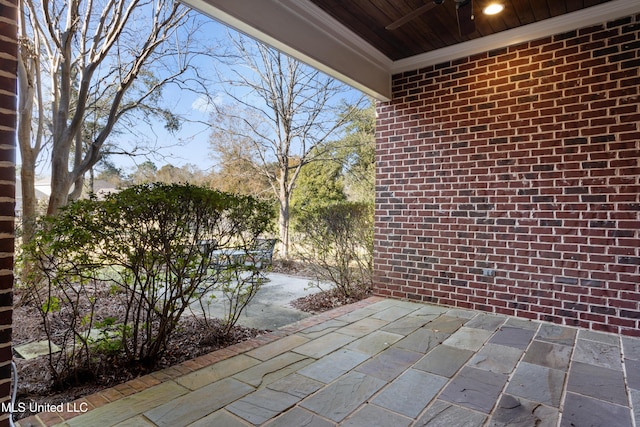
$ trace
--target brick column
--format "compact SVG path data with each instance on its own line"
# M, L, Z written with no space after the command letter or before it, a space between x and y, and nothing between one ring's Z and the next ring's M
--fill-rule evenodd
M10 398L11 376L10 362L12 358L11 341L12 329L14 236L15 202L15 160L17 113L16 103L17 87L17 22L18 4L17 0L0 0L0 402L8 402ZM8 414L4 413L0 415L0 426L9 426Z

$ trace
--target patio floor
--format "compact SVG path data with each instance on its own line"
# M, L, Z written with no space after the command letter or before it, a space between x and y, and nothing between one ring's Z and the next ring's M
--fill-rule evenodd
M640 426L640 339L590 331L497 315L373 297L350 306L308 318L267 335L129 382L72 403L63 413L51 412L21 420L19 426L63 424L70 426L198 426L234 427L259 425L272 426L394 426Z

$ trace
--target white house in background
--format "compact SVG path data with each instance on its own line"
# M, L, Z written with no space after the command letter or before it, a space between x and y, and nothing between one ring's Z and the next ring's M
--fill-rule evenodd
M94 180L93 185L93 190L98 199L103 199L106 195L115 193L121 191L115 185L107 181L103 180Z
M50 177L40 179L35 182L35 187L36 197L39 203L46 203L51 193ZM103 180L94 180L94 192L99 200L108 194L114 193L120 191L115 185ZM16 204L15 211L17 217L20 217L22 213L22 192L21 181L19 177L16 177Z
M35 184L35 188L37 193L44 194L44 196L48 198L51 194L50 176L45 178L42 178L38 180L36 180ZM38 200L40 200L40 197L38 197Z
M35 187L36 197L39 202L45 201L49 198L50 194L50 186L48 182L44 179L36 182ZM16 200L15 211L17 217L20 217L22 213L22 184L20 178L16 176L16 185L15 189L16 193L15 196Z

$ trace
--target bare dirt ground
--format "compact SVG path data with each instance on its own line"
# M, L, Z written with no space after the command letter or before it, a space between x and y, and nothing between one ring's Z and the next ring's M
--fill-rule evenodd
M202 328L202 322L192 316L184 316L170 341L169 347L162 358L152 370L138 366L125 366L114 359L107 363L102 371L81 376L79 384L60 390L53 389L48 371L48 357L42 356L28 361L14 356L19 375L18 402L24 402L28 408L30 402L41 404L57 404L72 401L80 397L88 395L153 371L162 369L219 349L255 337L267 331L236 326L225 338L218 333L220 322L214 320L208 329ZM42 327L40 315L35 307L21 303L21 293L16 290L13 326L13 346L48 339ZM318 313L362 299L366 294L346 299L332 291L324 291L292 301L291 306L297 309L312 313ZM272 271L297 276L309 277L310 271L305 265L290 261L274 261ZM112 316L117 307L106 298L102 307L98 307L97 315ZM33 415L29 412L17 414L20 418Z
M78 384L59 390L54 389L48 371L48 356L43 356L30 360L14 357L18 370L18 403L23 402L28 409L30 402L55 405L60 403L69 402L81 397L129 380L156 370L159 370L253 337L265 332L261 330L241 327L234 327L229 335L223 336L217 332L221 324L215 319L209 323L209 329L203 328L203 323L192 316L184 316L170 340L169 347L160 360L152 369L140 366L132 366L119 362L117 358L111 358L103 363L104 369L94 373L80 372ZM19 306L14 309L13 340L14 346L35 341L46 340L47 337L41 325L40 315L35 308L28 306ZM34 414L26 412L17 414L21 418ZM108 307L99 307L99 311Z
M347 298L336 290L331 289L309 295L295 300L291 302L291 306L299 310L314 314L320 313L340 306L356 302L369 296L369 292L359 294L355 294ZM309 277L313 277L313 272L307 265L293 261L281 261L273 264L273 272L279 272L298 276Z

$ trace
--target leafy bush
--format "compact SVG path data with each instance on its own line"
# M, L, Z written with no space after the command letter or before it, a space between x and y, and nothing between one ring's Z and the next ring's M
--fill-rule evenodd
M318 207L301 215L298 219L296 229L299 236L300 256L312 266L317 280L321 282L332 282L343 297L347 298L364 295L371 289L373 269L373 208L371 204L351 202L343 202L326 206Z
M239 311L249 302L262 282L261 266L234 257L232 261L228 256L234 250L247 251L254 246L256 239L271 227L274 214L268 205L252 197L227 194L198 186L154 183L135 186L108 196L102 201L92 199L74 202L53 217L44 218L32 242L25 249L25 255L33 267L27 285L31 295L40 308L44 327L51 339L56 325L63 321L65 328L64 336L54 338L64 351L50 357L50 367L54 381L61 385L79 372L92 370L106 359L97 357L98 353L117 354L128 362L153 366L166 349L170 337L183 313L211 290L221 289L244 304L234 305ZM107 295L117 297L121 305L113 308L114 314L100 320L95 313L96 302ZM226 321L227 332L237 320L237 313L231 313Z

